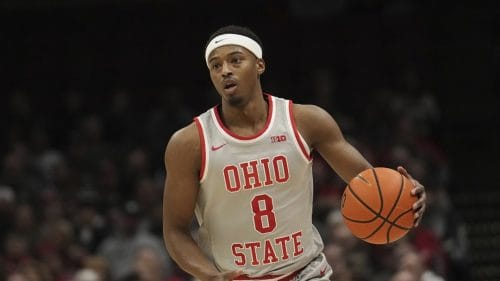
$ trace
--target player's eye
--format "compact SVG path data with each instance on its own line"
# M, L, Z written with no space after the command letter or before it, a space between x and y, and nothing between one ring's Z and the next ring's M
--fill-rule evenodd
M231 63L236 64L237 64L241 63L242 59L239 57L233 57L231 61Z
M215 70L219 69L221 66L221 64L219 63L212 63L212 69Z

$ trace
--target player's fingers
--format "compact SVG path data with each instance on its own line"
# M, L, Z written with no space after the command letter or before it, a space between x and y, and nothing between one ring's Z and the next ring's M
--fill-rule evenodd
M413 180L413 178L407 171L404 167L400 166L399 167L398 165L397 170L406 177L411 180Z
M401 166L398 166L397 169L399 172L410 180L414 186L411 191L411 194L418 197L418 199L412 206L415 214L414 215L414 227L417 227L420 223L422 219L425 209L426 195L424 186L421 184L416 180L408 173L406 169Z
M425 205L424 205L415 213L414 220L414 227L418 227L423 217L423 214L425 210Z
M420 218L416 218L414 221L414 227L418 227L420 224L422 217L418 217Z
M425 202L422 200L418 200L417 202L413 204L412 208L414 212L416 215L419 214L423 213L423 212L425 208Z
M414 187L415 187L421 184L410 175L404 167L400 166L398 166L397 169L400 173L408 179L410 180ZM412 191L412 194L415 195L414 191Z
M411 194L415 196L418 196L419 198L425 194L425 190L424 186L417 181L416 180L412 180L413 185L414 183L414 187L411 191Z
M413 206L413 209L415 213L414 216L414 227L417 227L420 223L421 221L426 208L425 201L426 203L426 198L425 191Z
M422 192L421 190L418 194L418 200L414 203L412 207L415 212L420 211L418 210L425 206L426 199L426 195L424 191L423 193L423 187L422 188ZM415 189L417 189L416 187Z

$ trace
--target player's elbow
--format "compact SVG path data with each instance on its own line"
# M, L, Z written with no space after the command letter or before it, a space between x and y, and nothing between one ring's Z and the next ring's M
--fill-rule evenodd
M182 231L180 228L176 227L170 223L169 224L168 219L164 219L163 224L163 239L166 247L168 251L172 254L171 251L173 245L175 245L176 238Z
M189 236L190 234L190 230L189 225L183 224L175 223L173 219L168 216L164 216L163 225L163 233L164 239L166 244L171 243L175 243L177 237L182 236Z

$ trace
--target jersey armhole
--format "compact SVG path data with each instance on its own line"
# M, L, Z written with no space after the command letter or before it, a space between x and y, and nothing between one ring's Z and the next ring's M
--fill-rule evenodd
M300 133L296 125L295 117L293 111L293 103L290 99L287 104L288 109L288 113L287 116L294 135L294 142L295 144L298 148L306 161L308 162L312 161L312 152Z
M201 120L197 117L193 119L195 120L194 121L198 130L199 137L200 141L201 155L201 163L199 175L199 179L200 183L206 178L207 168L206 166L208 162L207 159L208 157L206 144L207 144L203 126Z

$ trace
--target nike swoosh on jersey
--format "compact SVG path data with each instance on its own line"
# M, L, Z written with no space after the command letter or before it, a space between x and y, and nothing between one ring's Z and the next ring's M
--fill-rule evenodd
M218 146L213 146L212 144L211 150L214 151L215 151L220 149L226 145L228 144L226 143L224 143Z

